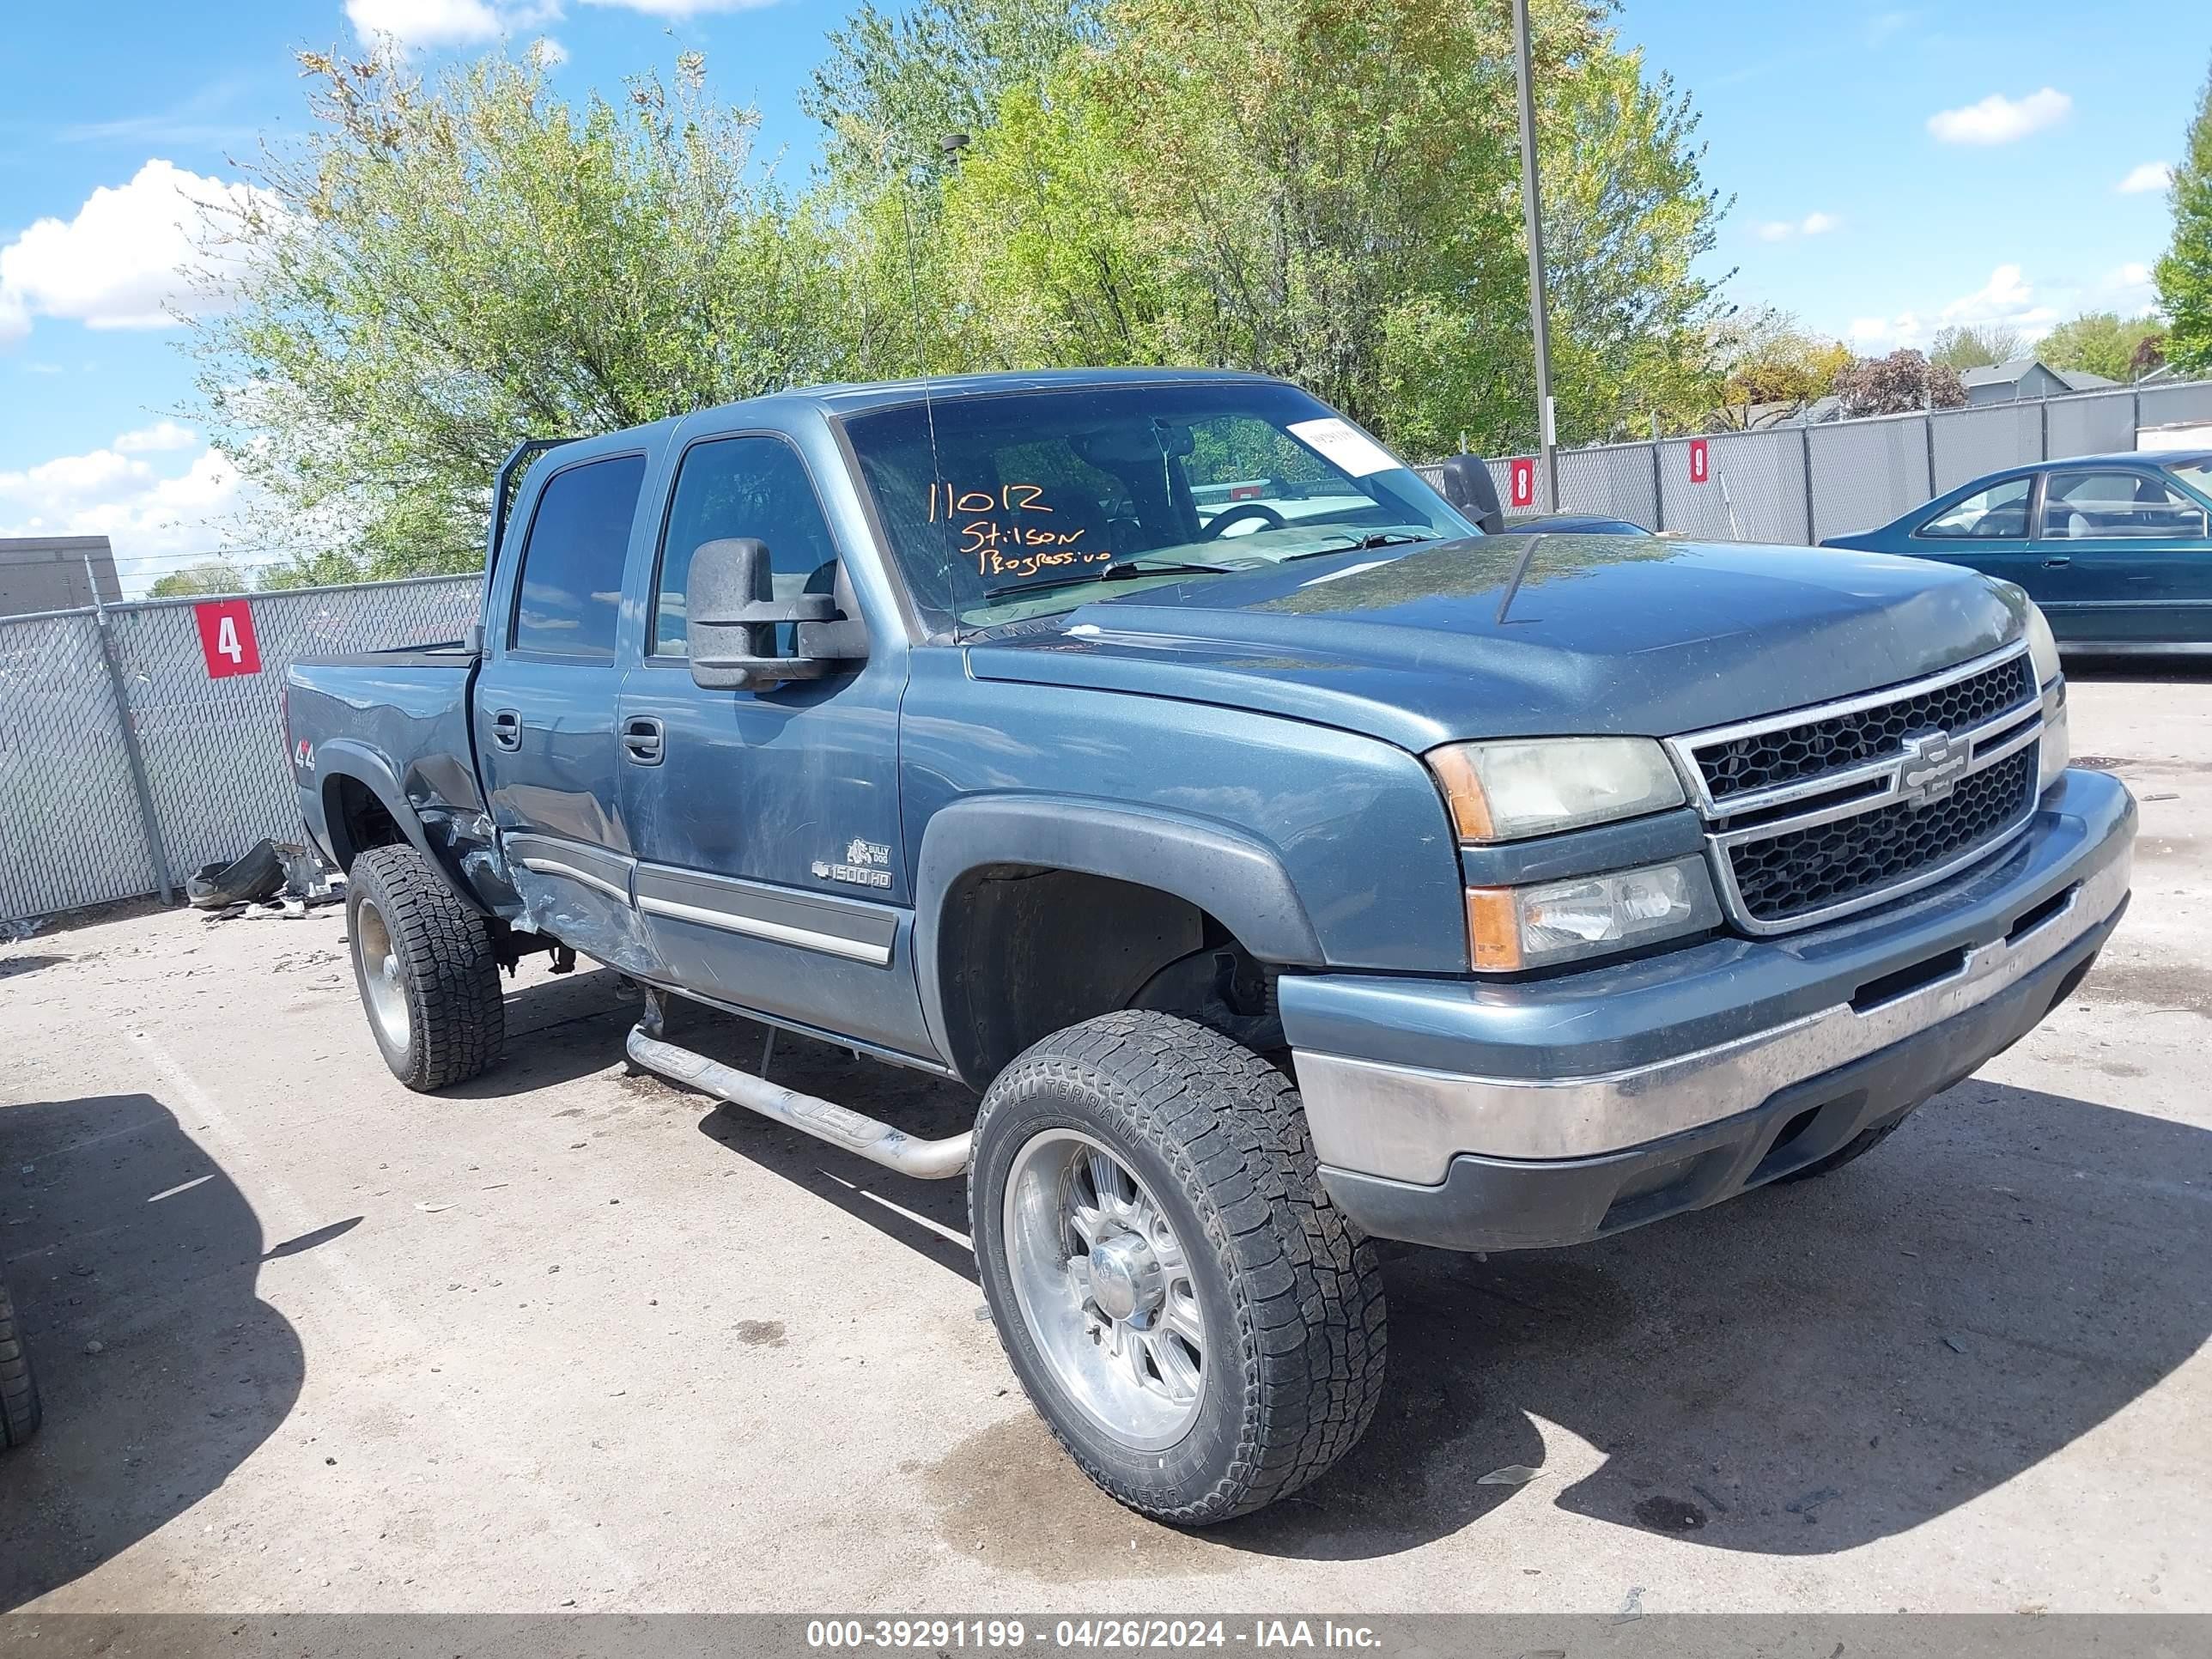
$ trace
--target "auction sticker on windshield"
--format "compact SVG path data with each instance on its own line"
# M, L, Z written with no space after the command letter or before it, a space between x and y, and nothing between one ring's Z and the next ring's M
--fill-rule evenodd
M1291 422L1286 429L1352 477L1358 477L1401 468L1404 464L1342 419L1334 416Z

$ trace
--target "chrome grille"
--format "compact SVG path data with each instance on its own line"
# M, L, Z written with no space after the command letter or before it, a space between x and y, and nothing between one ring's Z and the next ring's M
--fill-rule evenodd
M1907 736L1924 730L1960 732L2034 699L2033 672L2025 657L2015 657L1968 677L1891 701L1748 735L1698 750L1697 762L1711 796L1717 801L1826 773L1900 751Z
M1925 806L1899 804L1735 845L1729 852L1734 883L1746 914L1762 922L1778 923L1888 888L1905 877L1948 861L1963 849L1977 847L2017 821L2032 803L2038 758L2032 748L1970 776L1942 802Z
M2043 710L2025 647L2015 646L1935 676L1876 693L1668 740L1668 747L1705 819L1720 894L1737 927L1754 933L1778 933L1863 909L1938 881L2011 841L2033 811Z

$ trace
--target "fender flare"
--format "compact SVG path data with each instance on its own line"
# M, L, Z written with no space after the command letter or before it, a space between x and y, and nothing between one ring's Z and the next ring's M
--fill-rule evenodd
M465 904L485 915L495 915L457 869L453 848L432 841L416 803L402 784L390 762L381 753L352 738L332 738L316 747L313 790L322 807L331 853L347 866L360 849L346 845L343 824L330 813L329 789L341 777L359 784L377 799L408 842L442 877Z
M915 868L914 957L926 1024L940 1054L952 1055L940 969L941 935L949 896L973 872L997 865L1024 865L1115 878L1180 898L1212 915L1262 961L1285 965L1320 966L1326 961L1319 937L1286 869L1273 849L1244 832L1205 818L1073 796L1024 794L976 797L953 802L930 817Z

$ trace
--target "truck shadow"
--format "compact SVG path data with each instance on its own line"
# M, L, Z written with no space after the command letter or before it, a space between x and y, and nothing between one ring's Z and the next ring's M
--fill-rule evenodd
M1932 1103L1876 1154L1823 1180L1757 1191L1735 1202L1574 1249L1478 1257L1386 1246L1391 1324L1390 1381L1363 1443L1324 1480L1257 1516L1186 1538L1177 1559L1196 1572L1216 1551L1351 1560L1392 1555L1538 1504L1721 1549L1779 1555L1832 1553L1903 1532L1973 1500L2061 1451L2159 1383L2212 1337L2212 1133L2061 1095L1970 1080ZM683 1095L698 1106L700 1133L972 1282L963 1183L907 1181L738 1109ZM948 1451L947 1465L993 1468L990 1501L961 1508L963 1538L980 1528L1017 1560L1023 1538L1065 1535L1089 1513L1103 1531L1125 1537L1131 1519L1085 1481L1034 1419L1018 1416ZM932 1136L957 1133L974 1112L960 1088L786 1034L776 1040L774 1079ZM758 1067L764 1028L679 1006L675 1039L736 1066ZM1516 1464L1539 1472L1524 1485L1478 1483Z
M1342 1465L1290 1503L1208 1535L1231 1547L1308 1559L1361 1559L1400 1552L1531 1502L1723 1549L1791 1556L1834 1553L1903 1532L1974 1499L2058 1452L2154 1387L2212 1336L2212 1283L2203 1272L2212 1236L2203 1193L2212 1171L2212 1134L2188 1126L2046 1093L1970 1081L1934 1103L1876 1154L1821 1181L1756 1192L1735 1203L1571 1250L1487 1258L1409 1250L1389 1264L1392 1374L1375 1426ZM1518 1464L1542 1471L1522 1486L1476 1485L1483 1474ZM1588 1443L1554 1449L1554 1474L1536 1419Z
M158 1101L143 1094L0 1106L0 1250L45 1402L45 1426L29 1445L0 1455L0 1613L15 1608L102 1565L207 1497L286 1419L302 1387L303 1349L290 1323L255 1294L260 1261L309 1247L314 1237L267 1249L255 1213L238 1188Z

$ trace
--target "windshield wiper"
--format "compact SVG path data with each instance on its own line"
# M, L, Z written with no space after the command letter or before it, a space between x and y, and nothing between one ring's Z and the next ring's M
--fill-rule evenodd
M1300 559L1331 555L1350 550L1363 550L1425 543L1446 539L1438 534L1396 532L1378 532L1363 535L1344 532L1337 533L1346 537L1344 545L1326 547L1286 556L1278 562L1287 562Z
M1139 559L1116 562L1084 572L1074 572L1039 580L1036 580L985 590L986 600L1046 591L1083 583L1125 580L1140 576L1172 574L1231 574L1239 567L1206 562Z

